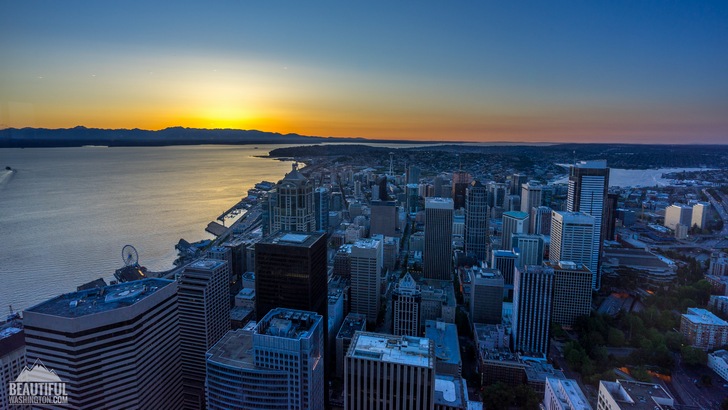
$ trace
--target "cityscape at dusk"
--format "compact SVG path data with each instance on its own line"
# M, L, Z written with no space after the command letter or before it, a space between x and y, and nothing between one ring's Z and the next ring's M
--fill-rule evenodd
M728 5L725 1L685 2L572 2L420 2L416 4L320 2L218 2L204 5L191 2L66 3L53 1L3 2L0 15L0 128L70 128L74 127L162 129L168 127L256 129L262 131L322 136L451 141L509 141L667 143L724 143L728 131Z
M724 410L728 410L728 1L656 1L306 2L91 2L32 0L0 3L0 309L0 410Z

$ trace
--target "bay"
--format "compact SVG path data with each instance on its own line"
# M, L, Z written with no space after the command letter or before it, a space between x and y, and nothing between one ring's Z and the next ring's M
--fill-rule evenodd
M289 162L257 157L284 145L244 146L213 146L37 148L31 149L0 149L0 169L10 166L18 171L11 174L5 172L0 180L0 307L6 312L9 304L16 310L22 310L59 294L74 291L78 285L102 277L108 282L116 269L122 266L121 248L130 243L138 250L140 264L155 272L170 269L176 256L174 246L181 237L191 242L212 237L203 230L207 224L240 200L254 184L262 180L277 181L292 168Z

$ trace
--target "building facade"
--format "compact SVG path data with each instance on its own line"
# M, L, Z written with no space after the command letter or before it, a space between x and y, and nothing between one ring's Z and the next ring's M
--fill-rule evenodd
M144 279L95 289L63 294L27 309L23 314L28 364L39 360L48 368L54 370L65 384L69 408L140 409L182 409L183 392L179 332L177 282L163 279Z
M410 274L407 272L397 284L392 294L392 334L396 336L420 336L421 309L422 295L419 287Z
M586 265L593 274L592 283L592 289L598 289L599 281L597 272L598 264L597 254L593 251L598 245L594 240L597 228L595 217L579 212L560 212L554 211L552 215L551 238L549 253L549 260L554 263L561 261L570 261Z
M508 212L504 212L502 216L502 226L501 249L504 250L512 250L512 234L522 234L527 233L529 226L529 217L526 212L510 211Z
M488 220L489 216L488 197L488 189L478 181L473 181L466 190L465 215L465 232L464 237L466 254L475 258L480 261L486 260L489 240L488 231Z
M578 265L569 261L560 261L559 263L545 262L544 265L554 270L554 284L552 322L557 323L564 327L569 328L573 327L576 317L589 315L591 311L592 297L592 286L591 288L593 273L584 265Z
M383 252L383 246L382 241L375 239L361 239L351 245L351 251L350 255L351 263L351 312L366 315L368 323L376 323L379 310L381 294L381 271Z
M550 327L553 302L554 274L553 269L540 266L527 266L523 269L516 268L514 283L514 290L512 328L512 336L513 350L530 354L535 353L544 354L548 353Z
M721 319L706 309L694 308L688 308L686 313L681 315L680 330L688 344L693 347L705 350L711 350L723 346L728 345L728 322Z
M297 168L299 164L293 163L291 172L287 173L277 184L275 189L269 193L269 233L274 234L280 231L312 232L316 230L314 190L313 183L300 173Z
M451 280L452 274L452 240L453 218L453 200L449 198L430 197L425 200L425 240L423 256L423 274L427 278L447 280Z
M344 410L393 409L434 409L435 371L435 351L434 342L429 339L409 336L394 336L383 334L356 332L345 357Z

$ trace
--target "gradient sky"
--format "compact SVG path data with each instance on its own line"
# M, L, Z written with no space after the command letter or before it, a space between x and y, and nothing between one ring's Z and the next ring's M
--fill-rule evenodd
M724 1L455 1L409 2L236 1L208 3L177 1L0 1L0 128L25 126L59 128L81 125L90 127L159 129L171 126L254 129L307 135L474 141L558 141L662 143L728 143L728 2Z

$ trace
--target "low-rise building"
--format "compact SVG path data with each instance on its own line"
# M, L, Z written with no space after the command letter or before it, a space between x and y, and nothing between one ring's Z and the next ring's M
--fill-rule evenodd
M435 344L436 368L437 375L447 375L460 378L462 374L462 363L457 331L455 324L437 321L427 320L425 328L425 337L432 340Z
M599 410L616 410L623 409L646 410L667 410L673 408L675 403L673 398L665 389L658 385L651 383L644 383L619 379L614 382L600 381L597 408Z
M716 316L711 312L705 309L695 308L688 308L686 313L681 315L680 331L691 346L705 350L710 350L728 344L728 323Z
M708 359L707 363L708 367L715 371L723 380L728 382L728 351L724 350L718 350L708 355Z
M543 410L591 410L592 408L576 381L572 379L562 379L547 377L545 387L543 403Z

